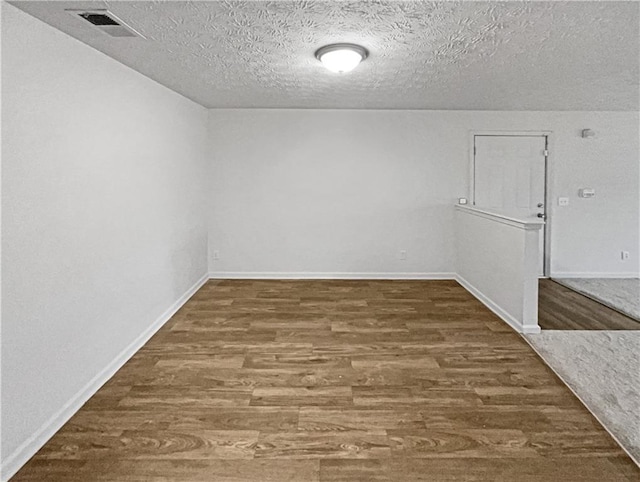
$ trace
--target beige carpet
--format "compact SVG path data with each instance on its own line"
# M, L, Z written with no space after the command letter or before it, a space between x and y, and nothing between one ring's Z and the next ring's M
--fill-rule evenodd
M570 331L550 330L534 335L525 335L525 338L547 363L579 397L591 411L640 465L640 331Z
M554 278L554 280L561 284L635 319L640 321L640 279L636 278L631 278L627 279L621 278Z

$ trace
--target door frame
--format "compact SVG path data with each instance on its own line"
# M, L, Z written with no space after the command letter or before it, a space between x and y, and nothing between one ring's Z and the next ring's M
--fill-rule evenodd
M471 205L475 205L475 136L516 137L545 137L547 154L545 157L544 192L544 212L546 216L545 223L543 227L543 274L540 278L547 278L550 276L551 264L551 249L552 245L551 241L553 212L554 208L552 201L552 178L554 164L552 158L555 151L553 143L553 132L544 130L518 131L498 130L471 130L469 133L469 184L468 188L469 202Z

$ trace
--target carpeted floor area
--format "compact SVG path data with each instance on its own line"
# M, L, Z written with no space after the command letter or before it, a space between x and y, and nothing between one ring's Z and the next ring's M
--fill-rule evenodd
M555 330L525 336L532 346L574 391L605 426L640 464L640 374L640 331L561 331Z
M554 278L554 280L599 302L623 313L635 319L640 321L640 278L609 278Z

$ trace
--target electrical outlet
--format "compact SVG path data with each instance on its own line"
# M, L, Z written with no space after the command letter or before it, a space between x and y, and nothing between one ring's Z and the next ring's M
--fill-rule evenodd
M630 255L629 251L621 251L621 259L624 260L628 260L630 256Z
M218 250L214 250L213 253L213 257L212 255L213 260L219 260L220 258L220 254Z
M559 197L558 200L558 206L568 206L569 204L569 198L567 197Z
M404 250L400 250L399 255L399 259L402 260L406 260L407 258L407 252Z

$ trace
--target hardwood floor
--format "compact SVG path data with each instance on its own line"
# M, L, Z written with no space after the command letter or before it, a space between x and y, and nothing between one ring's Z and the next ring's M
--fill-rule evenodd
M350 481L619 481L640 480L640 471L578 400L521 338L454 281L210 281L61 429L17 475L15 481Z
M542 329L549 330L640 330L640 322L629 317L560 284L550 279L541 279L539 283L539 324Z

